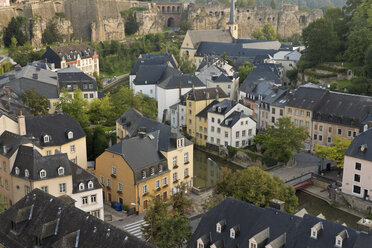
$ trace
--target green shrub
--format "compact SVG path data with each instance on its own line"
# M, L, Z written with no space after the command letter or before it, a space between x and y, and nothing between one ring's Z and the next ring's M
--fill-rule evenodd
M320 64L315 67L318 69L328 71L336 73L346 73L347 71L347 69L345 68L341 68L333 67L327 64Z
M68 19L67 15L63 12L56 12L55 15L55 17L63 19Z
M228 154L230 158L234 157L238 150L239 149L231 146L227 146L228 152Z
M265 156L265 154L262 158L262 163L268 166L268 167L275 166L278 162L277 160L269 156Z
M125 204L122 204L122 210L124 211L128 211L129 210L129 206Z
M310 76L316 79L328 78L332 77L336 77L337 75L337 73L328 73L322 74L324 73L319 73L311 69L305 69L304 73L306 74L304 75Z

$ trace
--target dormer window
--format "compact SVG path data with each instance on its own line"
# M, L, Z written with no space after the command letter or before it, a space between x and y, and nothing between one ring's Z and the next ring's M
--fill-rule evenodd
M159 165L159 172L162 172L163 170L162 165Z
M217 233L221 233L221 226L218 222L216 226L216 231Z
M48 143L50 140L50 139L49 135L45 135L44 138L44 143Z
M184 145L184 138L181 138L177 140L177 148L182 148Z
M88 184L88 189L93 189L93 185L94 186L92 181L89 181Z
M154 175L155 171L155 170L152 166L150 169L150 174L153 175Z
M221 112L221 107L218 107L218 112Z
M141 174L142 172L142 177L143 179L146 178L146 172L147 171L143 170L142 170Z
M71 131L70 130L67 134L67 138L70 140L71 139L73 139L73 132Z
M59 167L58 170L58 174L59 176L63 176L64 174L64 168L63 167Z
M19 175L20 171L21 170L17 167L15 167L15 174L18 175Z
M79 191L81 191L85 189L84 183L80 183L79 186Z
M335 242L335 246L338 247L342 247L343 245L343 241L348 238L349 238L349 236L347 230L344 230L340 232L336 237Z
M235 239L235 230L234 229L230 229L230 238Z
M25 171L25 177L28 178L29 176L29 170L27 168Z
M311 238L317 239L318 233L319 233L322 228L323 230L323 226L322 222L318 222L318 223L314 225L311 229Z
M46 176L46 172L43 168L40 172L40 178L45 178Z

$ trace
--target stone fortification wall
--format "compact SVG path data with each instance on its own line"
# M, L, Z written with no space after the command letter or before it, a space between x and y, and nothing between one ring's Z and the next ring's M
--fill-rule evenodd
M322 10L314 10L311 12L305 12L299 11L297 6L286 6L280 10L274 10L269 7L241 8L237 8L235 14L235 19L239 26L239 38L245 38L250 37L251 33L258 28L262 28L266 23L270 23L279 34L284 37L288 37L296 33L301 33L302 29L308 25L312 21L322 17ZM214 29L225 28L230 16L230 12L229 8L223 5L214 4L212 5L190 4L187 11L187 18L191 25L192 29Z

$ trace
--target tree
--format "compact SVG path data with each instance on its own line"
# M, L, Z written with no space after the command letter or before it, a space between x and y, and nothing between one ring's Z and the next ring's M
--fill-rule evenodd
M94 159L101 155L109 145L108 140L104 131L102 128L103 127L97 126L99 127L94 128L93 137L93 149Z
M103 90L103 85L100 77L96 71L93 73L94 78L95 77L97 84L97 86L99 90Z
M272 0L270 5L272 9L276 9L276 1L274 0Z
M348 36L347 45L347 49L345 53L345 57L348 58L347 60L357 65L361 66L364 64L366 57L365 59L366 52L368 48L372 42L372 31L367 27L361 27L363 28L356 29L350 32Z
M1 213L5 210L6 206L6 202L1 202L0 200L0 213ZM1 193L0 195L0 199L2 199Z
M235 63L229 58L225 52L221 55L221 59L222 58L231 66L235 67Z
M194 63L186 56L188 55L183 55L180 60L180 70L184 73L190 73L190 74L194 73L196 68L195 67Z
M329 147L317 144L314 144L314 151L316 155L327 159L336 162L338 167L343 168L344 162L344 156L347 150L351 143L351 140L335 135L331 137L333 137L333 142Z
M243 83L243 82L249 74L253 71L254 67L254 65L247 61L245 62L240 66L239 67L238 69L239 73L239 84Z
M43 115L48 114L50 108L50 104L49 100L44 96L42 96L34 91L36 90L32 88L32 89L27 90L26 92L21 95L22 101L25 104L30 108L32 116L33 115Z
M286 72L286 76L290 81L291 82L295 83L297 80L298 70L299 69L295 68L291 70L287 70Z
M52 21L49 21L42 35L42 43L45 44L50 44L63 41L62 40L62 37L58 31L56 22L54 20L50 20Z
M142 230L145 240L146 240L154 244L162 226L162 222L168 213L168 205L165 201L160 198L153 196L151 196L152 198L149 204L150 208L146 211L144 218L145 221L147 225L142 226Z
M298 151L302 148L304 143L308 137L308 133L305 127L296 127L287 116L283 118L279 118L275 124L274 123L274 128L269 128L266 133L257 134L254 138L254 143L261 145L264 155L266 155L274 158L281 162L288 162L293 155L294 150Z
M262 32L264 36L264 39L267 40L277 40L277 34L273 27L270 23L268 23L264 25Z
M191 237L192 233L192 229L190 223L190 221L187 216L177 212L173 213L170 213L162 220L161 227L156 237L155 245L161 248L181 248L185 246Z
M261 28L257 28L257 29L253 31L251 35L253 36L251 37L257 40L265 40L265 35L264 35L262 30Z
M87 100L83 98L81 89L77 89L73 92L73 96L70 95L68 91L64 88L61 92L62 96L59 98L59 102L56 104L56 108L68 114L74 119L79 122L82 127L84 128L88 126L89 124L89 117L87 113L87 108L88 104Z
M203 211L206 212L210 210L211 209L216 206L224 200L225 200L225 197L221 194L217 194L214 190L212 194L212 195L209 196L202 204ZM227 168L223 167L222 166L222 171Z
M187 189L185 184L181 184L176 187L177 191L177 192L172 195L171 198L171 203L173 210L181 214L183 214L185 213L187 209L191 207L192 201L191 199L186 198L186 191Z
M365 59L365 67L364 72L365 70L366 75L368 78L372 78L372 45L370 45L366 52Z
M8 48L11 44L11 39L14 37L16 39L19 46L23 46L28 40L28 39L24 32L25 25L27 24L27 19L24 17L18 16L16 17L12 17L12 18L8 25L4 30L3 38L4 44Z
M135 14L134 12L130 13L125 17L125 34L127 35L131 35L136 33L139 29L139 25L136 19Z
M294 213L298 203L294 188L291 186L286 186L283 180L281 180L278 176L274 175L273 177L268 173L256 167L249 167L246 169L233 172L229 169L224 169L220 180L216 186L216 193L221 194L226 197L231 197L254 204L254 205L262 207L267 207L269 203L272 199L277 199L285 202L285 210L290 213Z
M337 55L340 51L340 41L338 37L336 32L334 31L333 26L327 19L321 18L309 24L307 28L303 29L302 35L304 44L307 48L306 53L306 59L314 65L320 63L328 61L334 61Z

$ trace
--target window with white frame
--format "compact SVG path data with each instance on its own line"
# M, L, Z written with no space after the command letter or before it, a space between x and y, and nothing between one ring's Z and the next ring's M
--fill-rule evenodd
M46 152L46 156L50 156L51 154L51 150L47 150Z
M30 193L30 187L29 186L25 186L25 193L28 194ZM5 181L6 183L7 185L7 181Z
M189 162L189 158L188 153L187 151L184 155L184 163L188 163Z
M58 170L58 174L59 176L63 176L64 174L64 168L63 167L59 167Z
M41 189L43 191L46 193L48 193L48 186L42 186Z
M79 186L79 190L81 191L85 189L84 183L80 183Z
M178 176L176 171L174 174L173 172L173 182L176 182L178 180Z
M146 178L146 171L144 170L142 170L141 175L142 173L142 178Z
M147 185L143 185L142 188L142 193L143 195L147 193L148 191Z
M48 143L50 141L50 137L48 135L44 135L44 143Z
M70 148L71 153L74 153L75 151L75 145L71 145Z
M155 170L154 167L151 167L150 170L150 175L154 175L155 174Z
M15 174L18 175L19 175L20 171L21 170L17 167L15 167Z
M155 188L158 189L160 188L160 180L156 180L155 184Z
M112 169L112 175L116 176L116 171L117 173L116 169L117 168L113 166Z
M101 184L104 185L105 183L104 176L99 177L101 178Z
M90 200L91 198L91 203L96 203L97 202L96 195L91 195Z
M25 177L28 178L29 176L29 170L27 168L25 171Z
M163 170L162 165L159 165L158 170L159 168L159 172L162 172Z
M88 189L93 189L94 185L92 181L89 181L88 184Z
M167 177L164 177L162 180L163 187L164 186L168 185L167 184Z
M107 179L107 187L111 188L111 179Z
M120 183L118 183L118 191L121 192L123 191L123 185Z
M43 168L40 172L40 178L45 178L46 176L46 172Z
M62 184L59 184L60 193L65 193L66 191L66 184L64 183L60 183Z
M189 170L187 167L184 171L184 177L188 177L189 175Z
M67 135L68 137L68 139L73 139L73 132L71 131L69 131Z
M179 148L183 147L183 138L179 139L177 141L177 147Z
M88 197L82 197L82 204L84 205L88 204Z
M174 156L173 159L173 166L176 166L177 164L177 156Z

